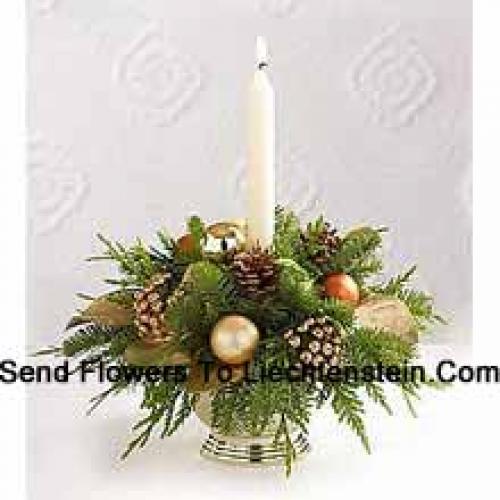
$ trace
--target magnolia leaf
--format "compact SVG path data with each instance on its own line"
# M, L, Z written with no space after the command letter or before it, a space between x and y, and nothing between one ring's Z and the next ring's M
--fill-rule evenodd
M378 330L382 330L395 335L410 342L416 342L418 338L414 319L410 311L405 303L397 298L385 297L372 297L357 306L355 310L355 318L362 327Z
M156 346L148 344L142 341L137 341L127 347L124 353L124 359L128 364L138 366L165 366L188 365L191 363L190 357L186 354L177 350L175 346L168 343Z
M110 295L106 295L93 300L89 306L78 315L73 317L68 323L67 328L68 329L90 322L106 326L111 326L120 327L132 324L134 316L132 309L112 299Z

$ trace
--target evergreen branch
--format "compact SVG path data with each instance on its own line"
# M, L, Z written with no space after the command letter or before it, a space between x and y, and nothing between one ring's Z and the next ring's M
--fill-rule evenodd
M379 331L367 328L354 328L348 337L347 342L347 357L351 364L359 367L368 366L375 366L379 364L386 366L402 366L416 357L416 349L415 345L386 331Z
M31 354L31 356L36 357L40 356L53 355L58 355L62 353L63 352L61 347L57 346L50 346L44 349L41 349Z
M180 402L176 411L175 417L172 422L168 431L168 436L173 435L191 414L194 407L195 396L190 396L186 391L182 392Z
M112 340L116 331L116 328L99 325L91 323L79 329L69 337L64 340L62 344L62 351L64 355L69 358L75 357L106 345Z
M382 365L402 367L416 357L416 346L388 332L359 327L355 322L353 308L338 300L322 296L322 282L326 273L349 273L361 288L362 295L378 294L398 298L408 306L419 330L423 330L434 322L443 320L435 312L431 296L410 287L415 267L380 284L369 285L383 267L379 253L385 228L360 227L340 238L322 216L302 228L296 215L277 207L273 255L279 269L276 292L260 299L241 295L229 263L230 253L211 255L204 252L207 230L200 217L189 218L188 229L195 250L185 250L164 232L158 232L158 245L147 245L138 239L130 247L98 235L105 248L102 256L93 256L89 260L103 260L115 262L120 274L105 281L118 288L108 296L132 312L135 291L144 289L155 273L168 271L172 276L172 288L177 287L170 297L165 298L164 320L176 334L171 345L198 358L214 358L209 345L210 334L216 322L226 314L240 314L255 322L260 333L260 339L249 368L251 378L260 368L287 367L297 360L297 354L283 338L282 334L311 317L328 316L333 324L347 333L341 362L358 367ZM271 429L275 430L274 443L285 455L285 470L289 476L296 454L291 432L297 429L307 432L313 407L329 402L339 421L354 431L368 452L370 447L365 426L365 410L361 395L381 406L389 414L393 414L382 385L374 381L345 381L338 383L300 382L259 380L255 382L241 380L217 387L212 403L212 426L222 433L259 435ZM191 414L197 396L188 393L184 383L143 381L140 385L143 389L142 418L133 426L134 436L123 454L123 458L147 443L156 430L162 438L173 434ZM78 358L92 364L116 362L122 365L124 351L137 337L136 326L112 327L95 324L91 319L87 323L76 322L71 325L74 329L59 347L50 347L35 354L61 354L67 358ZM397 382L411 414L415 414L414 401L418 399L421 386L437 387L438 383L428 380L419 382ZM110 396L118 394L130 384L118 382L93 398L89 410L90 414Z
M113 243L101 234L97 234L97 238L105 245L105 251L104 256L117 263L120 272L124 275L118 283L125 287L130 286L143 286L156 273L161 271L163 267L161 263L156 259L152 255L143 242L139 238L129 249L119 242Z
M393 412L389 404L385 395L384 390L382 386L373 382L365 383L364 387L367 395L373 402L381 406L389 415L393 415Z
M284 259L293 259L296 257L300 243L300 233L301 235L300 223L297 217L291 212L287 212L281 207L277 207L275 215L275 230L273 246L275 255L279 258Z
M397 298L404 302L407 306L415 321L417 330L423 332L435 323L447 324L445 320L435 312L433 298L424 292L412 289L410 283L416 272L416 266L412 266L409 270L392 278L385 284L380 284L370 287L370 291L376 294L385 295Z
M386 231L386 228L381 228L375 229L368 227L364 227L352 231L347 234L342 241L339 249L332 257L329 263L330 272L345 273L351 275L357 282L362 284L366 278L381 271L383 267L382 261L376 252L381 247L382 241L381 234Z
M111 396L116 395L127 387L128 383L122 380L114 383L106 390L95 396L91 398L90 402L90 406L87 411L87 416L89 416L106 400Z
M160 425L163 427L159 437L163 438L174 433L190 414L192 410L193 399L189 397L182 386L174 383L166 382L159 382L155 383L144 383L144 389L143 400L141 404L141 408L147 411L147 415L133 426L133 431L139 431L139 433L129 444L122 455L122 460L131 454L135 449L144 447L149 440L155 428Z
M364 421L364 408L363 403L357 394L355 389L347 384L333 384L333 390L332 407L338 418L339 423L345 423L351 428L360 439L366 451L371 454L369 440L366 431Z
M409 383L401 383L399 384L402 396L404 400L411 415L416 418L417 417L417 413L413 403L413 399L420 399L413 385Z
M286 476L289 477L291 473L293 463L296 458L296 451L291 438L286 418L286 415L282 413L280 417L280 423L276 431L273 442L274 446L278 448L282 442L285 457L284 461Z

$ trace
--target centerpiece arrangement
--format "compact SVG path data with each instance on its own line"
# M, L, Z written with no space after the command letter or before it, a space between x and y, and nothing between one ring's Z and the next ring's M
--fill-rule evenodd
M434 312L431 296L411 288L410 281L415 268L389 279L383 279L380 251L385 228L360 227L340 232L322 216L304 225L292 212L274 205L274 94L265 70L267 59L264 42L257 40L257 68L250 87L248 165L249 212L246 220L206 223L198 217L189 218L185 235L176 238L159 231L156 246L138 240L128 247L99 236L104 245L104 254L89 260L113 260L118 266L119 276L105 280L113 288L100 297L83 297L90 302L69 321L67 336L59 347L49 350L70 360L84 361L86 366L112 366L123 374L92 400L92 411L108 397L134 390L142 391L141 418L134 427L135 435L123 456L144 445L158 428L161 438L173 434L193 412L211 429L201 451L204 456L239 463L284 463L289 473L293 461L309 450L308 425L316 408L329 406L340 422L346 424L358 435L368 452L370 448L365 426L365 397L392 413L379 372L385 367L406 368L417 356L417 337L440 318ZM394 380L411 411L420 386L429 382L400 377Z

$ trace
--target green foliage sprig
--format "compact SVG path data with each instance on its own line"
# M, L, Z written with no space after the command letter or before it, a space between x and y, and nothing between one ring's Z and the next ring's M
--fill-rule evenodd
M433 299L429 294L411 287L411 281L416 272L416 266L412 266L408 271L391 278L385 284L375 285L371 287L371 292L381 295L385 295L399 298L407 305L415 320L417 328L420 332L425 332L436 323L446 324L445 319L434 311Z
M353 306L323 295L322 280L326 273L346 273L356 281L364 296L385 296L398 298L406 304L420 333L443 319L436 314L431 296L411 286L415 268L387 280L382 280L383 263L381 251L384 228L360 227L340 236L335 246L322 253L322 238L331 227L323 217L302 226L296 215L280 207L276 211L276 231L271 250L278 274L275 292L258 300L239 295L230 266L231 250L218 256L204 250L208 228L199 217L190 217L187 230L194 245L186 250L164 232L158 232L159 246L148 245L139 240L128 246L97 235L104 246L104 254L88 260L109 260L117 265L119 276L105 281L115 288L106 296L127 308L133 307L135 292L145 287L156 274L168 272L171 278L172 295L166 300L164 317L175 333L172 345L191 355L194 364L201 359L215 360L210 348L210 333L216 322L226 314L245 315L259 327L261 339L249 368L251 375L260 367L278 366L286 367L295 362L294 354L283 339L283 332L300 324L309 317L326 316L347 335L344 348L343 363L358 367L380 364L403 367L416 360L417 346L389 332L370 329L356 324ZM368 452L370 445L365 424L365 396L392 415L392 410L382 384L373 380L279 382L235 380L231 383L213 388L212 425L224 433L245 433L256 436L268 431L273 432L275 445L285 451L285 466L288 474L296 455L292 436L295 428L306 432L315 408L328 405L341 423L351 428ZM92 399L92 410L108 398L134 388L142 391L141 411L145 414L134 427L136 435L124 453L124 457L145 445L158 428L162 438L175 432L193 412L199 395L196 385L182 382L128 383L120 381ZM115 326L100 324L97 317L74 322L60 347L45 351L73 359L85 359L95 362L127 364L126 350L138 342L138 332L133 323ZM403 397L412 413L422 382L398 382ZM326 256L320 262L310 257L318 254Z

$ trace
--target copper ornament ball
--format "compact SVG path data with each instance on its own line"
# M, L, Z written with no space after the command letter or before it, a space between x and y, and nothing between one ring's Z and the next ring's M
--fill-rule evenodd
M182 236L177 240L177 246L179 250L185 253L193 253L196 248L196 242L194 238L191 234L186 234Z
M346 274L330 274L325 278L324 287L325 293L328 297L335 298L356 305L359 301L359 287L352 277Z
M251 360L259 340L259 332L255 324L246 317L238 315L228 315L219 320L214 327L211 333L210 340L210 345L213 352L219 360L230 365L240 365Z

